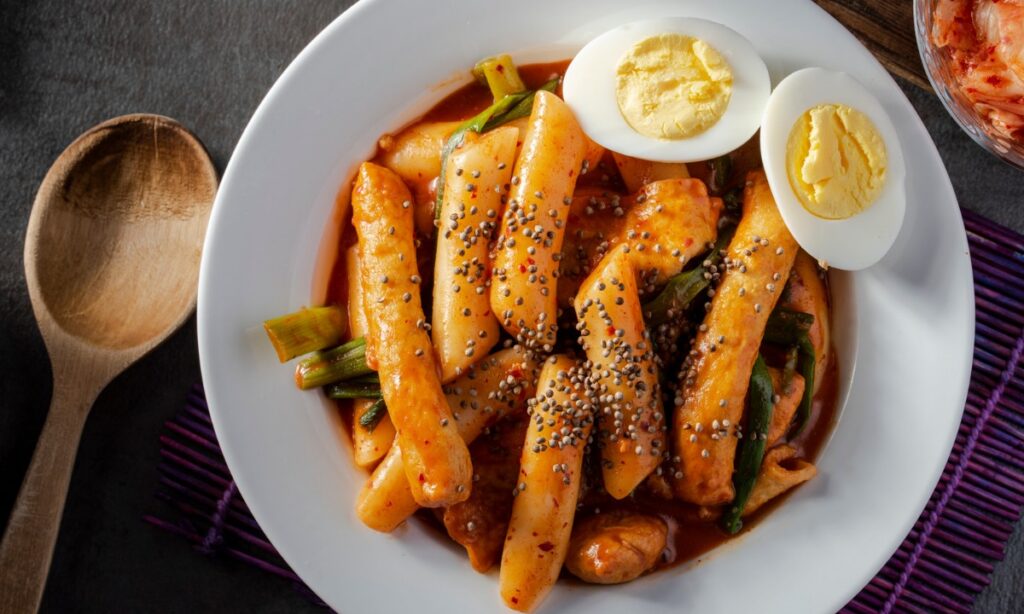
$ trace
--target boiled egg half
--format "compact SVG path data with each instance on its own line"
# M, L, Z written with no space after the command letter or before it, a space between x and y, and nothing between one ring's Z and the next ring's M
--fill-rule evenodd
M847 74L819 68L808 68L792 73L778 85L769 100L761 123L760 148L765 171L780 212L792 235L804 250L824 264L846 270L864 269L878 262L893 245L903 222L906 205L904 160L896 130L881 104L862 84Z
M563 82L563 97L590 138L610 150L646 160L665 162L693 162L715 158L737 149L757 131L771 90L769 75L764 62L748 40L728 27L704 19L671 17L634 22L615 28L593 39L572 59Z

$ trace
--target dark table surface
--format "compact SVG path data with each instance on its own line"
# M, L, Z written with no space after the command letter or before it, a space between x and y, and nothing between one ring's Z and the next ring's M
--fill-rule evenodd
M248 119L277 76L312 37L352 3L344 0L161 0L0 0L0 321L0 519L7 519L47 410L51 388L48 358L33 320L22 269L23 236L35 190L51 163L74 137L101 120L131 112L152 112L174 117L198 133L222 170ZM187 388L200 378L194 317L170 340L119 377L101 394L85 428L43 606L47 612L315 611L285 583L228 560L204 560L189 545L140 521L143 514L162 510L153 496L157 482L157 439L162 425L183 403ZM937 143L962 205L1024 232L1024 175L986 154L955 126L933 95L901 83ZM1004 562L998 565L991 586L981 595L977 612L1011 612L1024 610L1024 534L1019 524Z

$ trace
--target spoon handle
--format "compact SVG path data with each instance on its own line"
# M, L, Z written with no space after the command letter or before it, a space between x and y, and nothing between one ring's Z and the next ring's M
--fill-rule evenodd
M96 388L62 384L59 378L55 382L49 412L9 520L6 532L0 545L0 613L35 613L39 607L50 566L63 512L65 500L77 450L88 412L102 386Z

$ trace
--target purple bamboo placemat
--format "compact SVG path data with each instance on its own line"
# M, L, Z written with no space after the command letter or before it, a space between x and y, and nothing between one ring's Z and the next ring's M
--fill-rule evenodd
M1024 347L1024 237L966 210L964 214L974 271L977 314L974 366L963 420L951 455L935 492L910 534L880 572L842 611L849 614L903 612L969 612L978 594L989 583L994 564L1003 559L1006 544L1024 506L1024 366L1020 363ZM160 485L156 496L167 504L167 519L147 514L145 521L188 540L204 555L228 557L256 567L292 583L298 591L313 602L324 605L287 566L259 528L235 486L217 443L201 386L190 391L186 408L166 424L161 440Z

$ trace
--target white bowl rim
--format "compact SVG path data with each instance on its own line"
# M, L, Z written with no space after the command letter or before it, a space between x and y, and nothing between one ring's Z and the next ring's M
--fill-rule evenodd
M251 510L282 555L303 578L316 577L317 583L312 587L321 593L328 587L318 580L322 575L305 553L295 550L288 540L280 539L284 519L269 510L265 491L257 497L251 495L264 490L258 486L260 477L252 474L242 460L244 442L236 435L237 424L228 419L229 404L220 402L225 392L215 374L218 369L217 322L215 317L216 277L221 274L212 257L204 257L201 273L198 318L200 352L212 416L227 460L241 491L251 497L248 501ZM236 194L244 167L266 117L282 98L290 94L289 86L304 65L345 28L375 10L385 11L383 0L364 0L339 17L304 49L277 81L257 110L242 136L226 171L211 219L204 254L214 254L220 251L227 210L240 206ZM917 485L916 507L907 510L898 537L891 538L884 552L876 553L874 566L862 569L857 583L848 582L846 591L837 591L829 600L837 609L847 602L877 571L897 548L927 502L944 466L945 455L941 461L932 464L928 479ZM949 374L947 389L958 408L956 419L949 424L940 447L947 452L952 446L969 383L974 315L973 291L966 303L957 307L962 320L956 331L964 334L956 341L967 350L960 355L959 367ZM956 199L937 153L921 122L891 78L884 75L884 89L895 91L902 111L910 111L913 120L901 126L901 139L912 138L930 158L925 165L940 172L938 177L932 177L933 186L942 194L942 199L955 205ZM966 257L966 238L959 212L954 206L952 211L942 212L947 216L952 213L961 233L954 249ZM973 290L969 258L965 273L958 273L960 280ZM853 37L840 27L832 27L830 33L841 37ZM809 5L800 7L800 11L824 13L820 8ZM782 2L779 10L795 10L795 2ZM663 15L665 3L649 2L651 6L660 6ZM758 536L756 531L743 541L754 541ZM415 6L411 0L405 0L408 10ZM886 258L885 263L899 257L898 253ZM462 0L452 0L453 6Z

